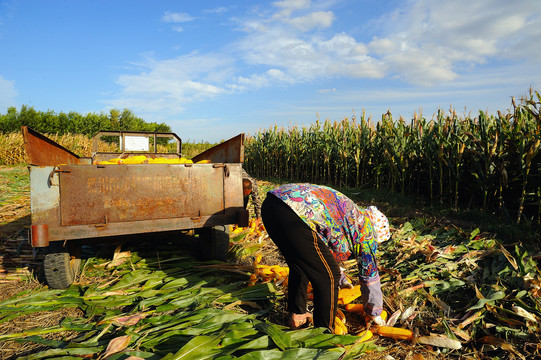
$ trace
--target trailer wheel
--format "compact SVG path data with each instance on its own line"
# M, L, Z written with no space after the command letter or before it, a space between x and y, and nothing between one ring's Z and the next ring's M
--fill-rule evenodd
M52 244L49 248L47 253L44 258L44 272L46 281L50 288L55 289L66 289L73 283L79 273L81 260L80 253L80 246L76 246L72 245L67 248L60 247Z
M227 260L227 256L229 249L229 240L230 238L228 225L222 225L208 228L201 228L198 232L199 236L200 250L203 260L216 260L223 261Z

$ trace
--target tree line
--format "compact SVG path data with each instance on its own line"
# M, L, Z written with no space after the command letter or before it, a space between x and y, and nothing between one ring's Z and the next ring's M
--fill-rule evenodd
M171 132L170 126L164 123L146 122L141 118L136 116L128 109L121 110L117 109L112 109L108 112L81 114L74 111L57 113L51 110L43 111L39 111L26 105L22 105L19 111L16 107L9 107L6 114L0 114L0 134L6 134L20 131L22 126L28 126L41 133L62 135L70 133L73 134L82 134L91 137L101 130L107 130L118 131L122 130L131 131L166 132Z

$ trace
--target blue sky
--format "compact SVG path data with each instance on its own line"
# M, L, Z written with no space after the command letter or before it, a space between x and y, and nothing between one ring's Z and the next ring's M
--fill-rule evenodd
M220 141L244 132L249 135L274 126L309 125L319 119L341 120L364 111L376 121L388 110L397 118L401 115L408 121L419 110L429 119L439 109L476 114L481 110L491 113L510 108L512 96L520 98L532 87L541 92L541 0L420 0L398 1L364 0L212 1L72 0L0 0L0 113L5 113L8 107L27 105L43 111L93 113L108 112L109 108L129 109L147 121L165 122L185 141Z

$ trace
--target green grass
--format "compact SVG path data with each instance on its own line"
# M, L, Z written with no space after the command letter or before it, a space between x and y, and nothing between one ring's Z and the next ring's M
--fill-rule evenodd
M26 166L5 166L0 168L0 207L12 203L17 202L29 196L30 187L29 182L29 173Z

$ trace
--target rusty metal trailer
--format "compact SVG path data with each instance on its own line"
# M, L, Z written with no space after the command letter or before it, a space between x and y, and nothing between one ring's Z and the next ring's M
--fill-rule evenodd
M229 242L228 224L247 226L248 214L244 204L243 184L244 134L240 134L194 157L193 163L100 165L104 161L117 157L125 158L142 154L149 158L181 158L181 140L173 133L121 132L108 131L100 132L94 137L92 157L80 157L51 140L28 127L22 127L30 173L31 221L30 242L33 247L45 248L44 267L46 282L53 288L66 288L73 282L80 264L80 249L83 241L111 241L120 236L177 231L194 231L203 245L207 258L224 259ZM104 136L115 136L119 139L120 153L99 152L99 140ZM158 153L156 149L160 138L168 138L177 141L177 153ZM127 146L130 139L136 139L136 144L150 144L155 150L132 151ZM208 163L196 163L205 159Z

